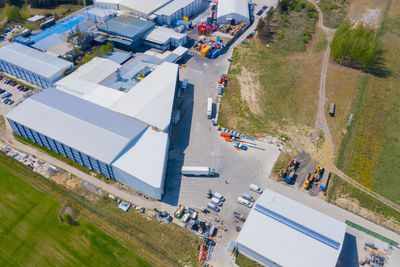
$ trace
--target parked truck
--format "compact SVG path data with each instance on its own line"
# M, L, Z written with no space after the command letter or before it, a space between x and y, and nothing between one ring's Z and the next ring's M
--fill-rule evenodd
M215 169L213 168L206 167L188 166L183 166L181 172L182 175L189 176L215 176Z
M207 109L207 115L208 119L211 119L212 117L212 104L213 104L212 102L212 98L208 98Z

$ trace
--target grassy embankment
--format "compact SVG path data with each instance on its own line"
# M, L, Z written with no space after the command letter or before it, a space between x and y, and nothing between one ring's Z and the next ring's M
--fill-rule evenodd
M243 267L259 267L264 266L251 259L242 254L239 253L237 257L235 262L238 266Z
M283 135L296 134L291 131L293 125L309 128L313 125L316 110L319 81L319 75L322 59L322 54L327 42L323 35L319 30L315 33L316 13L310 18L305 4L285 14L281 14L276 9L272 21L272 34L267 44L256 36L245 45L242 44L235 48L233 54L233 62L230 67L228 83L221 104L219 116L219 122L225 127L232 128L258 136L265 134Z
M0 174L2 178L0 182L0 214L8 214L0 221L0 262L4 265L23 265L29 263L33 265L77 265L148 266L197 265L196 255L199 239L185 230L174 224L163 225L135 211L124 213L116 208L117 203L102 198L94 203L89 202L70 191L33 172L26 166L0 153ZM79 210L77 221L80 226L71 226L61 223L57 218L59 207L68 204Z

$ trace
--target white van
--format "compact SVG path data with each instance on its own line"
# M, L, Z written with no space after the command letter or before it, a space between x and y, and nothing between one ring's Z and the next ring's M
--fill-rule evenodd
M216 211L214 212L219 212L219 210L220 210L218 206L211 202L208 203L208 208L211 208L209 209Z
M249 189L260 194L262 193L262 191L259 186L258 186L254 184L250 184Z
M250 208L254 205L249 201L241 197L238 197L237 201L238 203Z
M254 197L249 194L245 193L243 193L242 196L243 198L251 202L254 202L255 201Z
M221 200L215 197L212 197L211 200L211 202L215 204L215 205L222 206L222 204Z
M213 192L213 197L217 198L218 199L219 199L222 203L225 199L222 194L221 194L217 192L215 192L214 194Z

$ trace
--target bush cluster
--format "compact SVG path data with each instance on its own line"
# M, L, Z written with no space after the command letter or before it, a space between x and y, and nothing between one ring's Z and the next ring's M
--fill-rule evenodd
M382 47L373 29L367 28L360 24L355 27L351 27L350 23L345 22L336 31L331 44L331 56L333 59L341 64L362 70L366 72L373 72L380 69L382 66Z

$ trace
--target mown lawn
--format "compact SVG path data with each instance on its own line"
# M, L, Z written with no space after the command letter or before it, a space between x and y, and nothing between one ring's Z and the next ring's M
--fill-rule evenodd
M52 265L67 266L151 266L151 265L111 237L83 218L78 219L79 226L71 226L63 223L57 218L60 204L57 200L36 189L26 182L0 166L0 266L21 266L25 265L38 266L47 266Z
M219 121L222 126L235 129L255 135L272 134L276 135L285 134L291 131L290 127L294 125L305 125L310 128L314 123L318 90L319 82L319 76L323 51L326 46L326 41L320 31L314 34L316 18L308 18L306 8L290 11L288 15L280 15L276 9L272 23L273 35L268 44L255 37L245 45L241 44L234 49L233 56L234 60L230 67L228 78L228 83L222 98L219 115Z
M398 87L400 80L398 62L400 62L400 49L398 45L400 41L400 3L388 1L392 4L384 15L384 21L378 33L383 44L385 62L386 68L390 71L387 77L363 76L361 86L358 92L358 99L353 108L354 120L347 134L344 138L338 159L338 167L342 169L353 178L385 197L390 199L396 203L400 203L400 134L398 130L400 126L400 94Z

